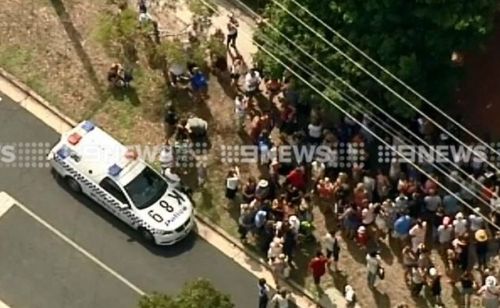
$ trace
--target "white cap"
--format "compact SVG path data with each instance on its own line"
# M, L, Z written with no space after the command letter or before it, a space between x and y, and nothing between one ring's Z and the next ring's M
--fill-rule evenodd
M485 281L485 285L489 287L495 287L497 283L497 279L493 276L489 276L487 277L486 277Z
M435 276L437 275L437 271L436 268L433 267L429 269L429 272L430 276Z

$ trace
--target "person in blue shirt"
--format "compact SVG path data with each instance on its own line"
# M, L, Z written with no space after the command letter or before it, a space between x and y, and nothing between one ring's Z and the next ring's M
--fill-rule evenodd
M263 210L259 210L256 214L255 217L254 222L256 229L262 229L264 226L266 222L267 218L267 212Z
M394 237L401 240L405 240L408 236L412 225L412 220L410 216L408 215L401 215L394 223Z
M208 85L207 79L197 66L192 69L191 81L191 85L192 89L196 96L199 96L197 95L203 96L207 89Z

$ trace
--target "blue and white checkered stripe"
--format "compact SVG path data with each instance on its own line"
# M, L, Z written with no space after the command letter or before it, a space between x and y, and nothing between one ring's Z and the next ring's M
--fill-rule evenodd
M54 159L67 173L81 184L84 185L88 188L94 193L101 198L107 201L109 205L113 206L120 214L128 218L128 219L135 228L144 228L150 232L154 234L160 233L153 228L129 209L125 209L121 208L115 198L101 188L92 181L73 168L66 162L62 159L55 157Z

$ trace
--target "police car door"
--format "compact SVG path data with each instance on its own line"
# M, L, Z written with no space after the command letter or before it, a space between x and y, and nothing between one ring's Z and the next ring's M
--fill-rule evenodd
M105 193L100 196L100 202L102 206L129 225L132 225L131 213L131 209L130 204L124 193L116 183L110 178L106 177L98 184Z

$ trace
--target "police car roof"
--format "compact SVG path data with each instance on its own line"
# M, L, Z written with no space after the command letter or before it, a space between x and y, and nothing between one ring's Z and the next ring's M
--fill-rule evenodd
M82 127L89 121L84 121L69 131L63 134L61 140L63 144L67 146L80 157L80 161L73 165L81 172L96 182L100 182L103 178L108 177L112 178L121 185L126 185L140 173L147 166L141 159L130 159L126 158L126 154L129 149L100 128L95 126L88 132L82 131ZM116 164L122 169L117 176L112 176L109 171L109 168ZM79 141L74 145L69 142L69 137L75 133L81 135Z

